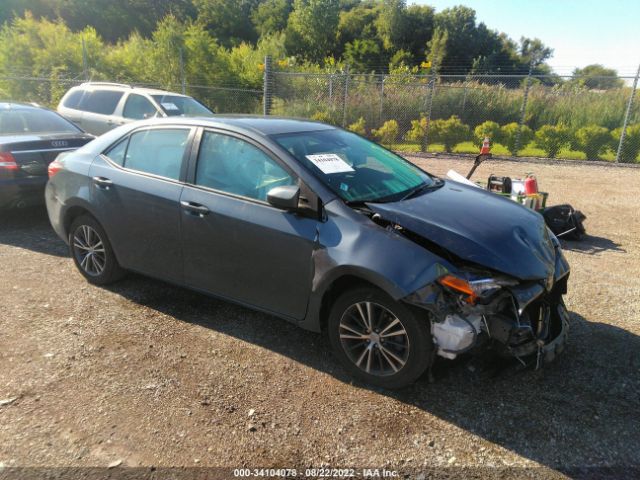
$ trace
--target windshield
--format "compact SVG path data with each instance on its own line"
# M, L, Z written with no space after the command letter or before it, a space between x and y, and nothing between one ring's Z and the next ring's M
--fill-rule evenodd
M19 134L42 133L78 133L82 131L71 123L55 113L44 109L9 109L0 111L0 134Z
M408 161L372 142L352 133L337 129L275 135L271 137L281 146L287 150L299 161L310 169L326 184L345 201L356 203L363 202L399 201L415 189L434 185L434 179Z
M159 104L165 113L169 116L213 116L213 112L208 109L203 105L194 99L190 97L174 95L153 95L154 100Z

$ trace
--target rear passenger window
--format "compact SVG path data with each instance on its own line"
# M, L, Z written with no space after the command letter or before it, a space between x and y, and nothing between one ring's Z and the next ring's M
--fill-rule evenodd
M108 90L95 90L86 94L81 103L81 110L101 114L110 115L114 113L115 109L123 94L123 92L112 91Z
M127 147L129 138L126 138L108 150L105 154L110 160L119 165L123 167Z
M152 117L158 113L156 108L149 100L142 96L137 94L130 94L126 101L123 113L123 117L133 119L143 119Z
M83 90L75 90L68 95L63 102L63 106L67 108L79 109L80 104L83 96L86 92Z
M176 180L179 179L182 161L187 145L190 129L152 129L137 132L131 135L124 161L124 167Z

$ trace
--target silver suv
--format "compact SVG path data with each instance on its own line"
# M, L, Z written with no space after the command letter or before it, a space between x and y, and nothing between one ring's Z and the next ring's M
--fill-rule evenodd
M155 89L136 87L124 84L100 82L90 82L72 88L64 95L57 108L58 113L78 125L84 130L95 135L100 135L118 126L129 122L156 117L183 116L212 116L213 112L190 96Z

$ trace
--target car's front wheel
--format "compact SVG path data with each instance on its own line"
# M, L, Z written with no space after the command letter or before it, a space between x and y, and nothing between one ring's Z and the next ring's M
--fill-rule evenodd
M387 388L401 388L414 382L428 367L433 346L428 319L425 312L415 311L408 306L393 300L383 292L374 288L364 287L345 292L333 304L328 322L328 333L331 344L338 358L352 375L366 382Z
M111 283L121 278L124 272L118 263L112 249L106 233L99 223L92 217L88 215L81 215L73 221L69 230L69 242L70 252L77 268L90 283L101 285Z

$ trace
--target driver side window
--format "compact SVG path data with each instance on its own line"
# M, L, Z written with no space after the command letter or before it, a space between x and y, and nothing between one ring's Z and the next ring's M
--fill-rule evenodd
M229 193L259 200L266 201L268 192L272 187L287 185L295 185L295 179L290 175L270 157L258 148L240 139L226 135L210 132L205 132L201 144L197 163L195 184Z

